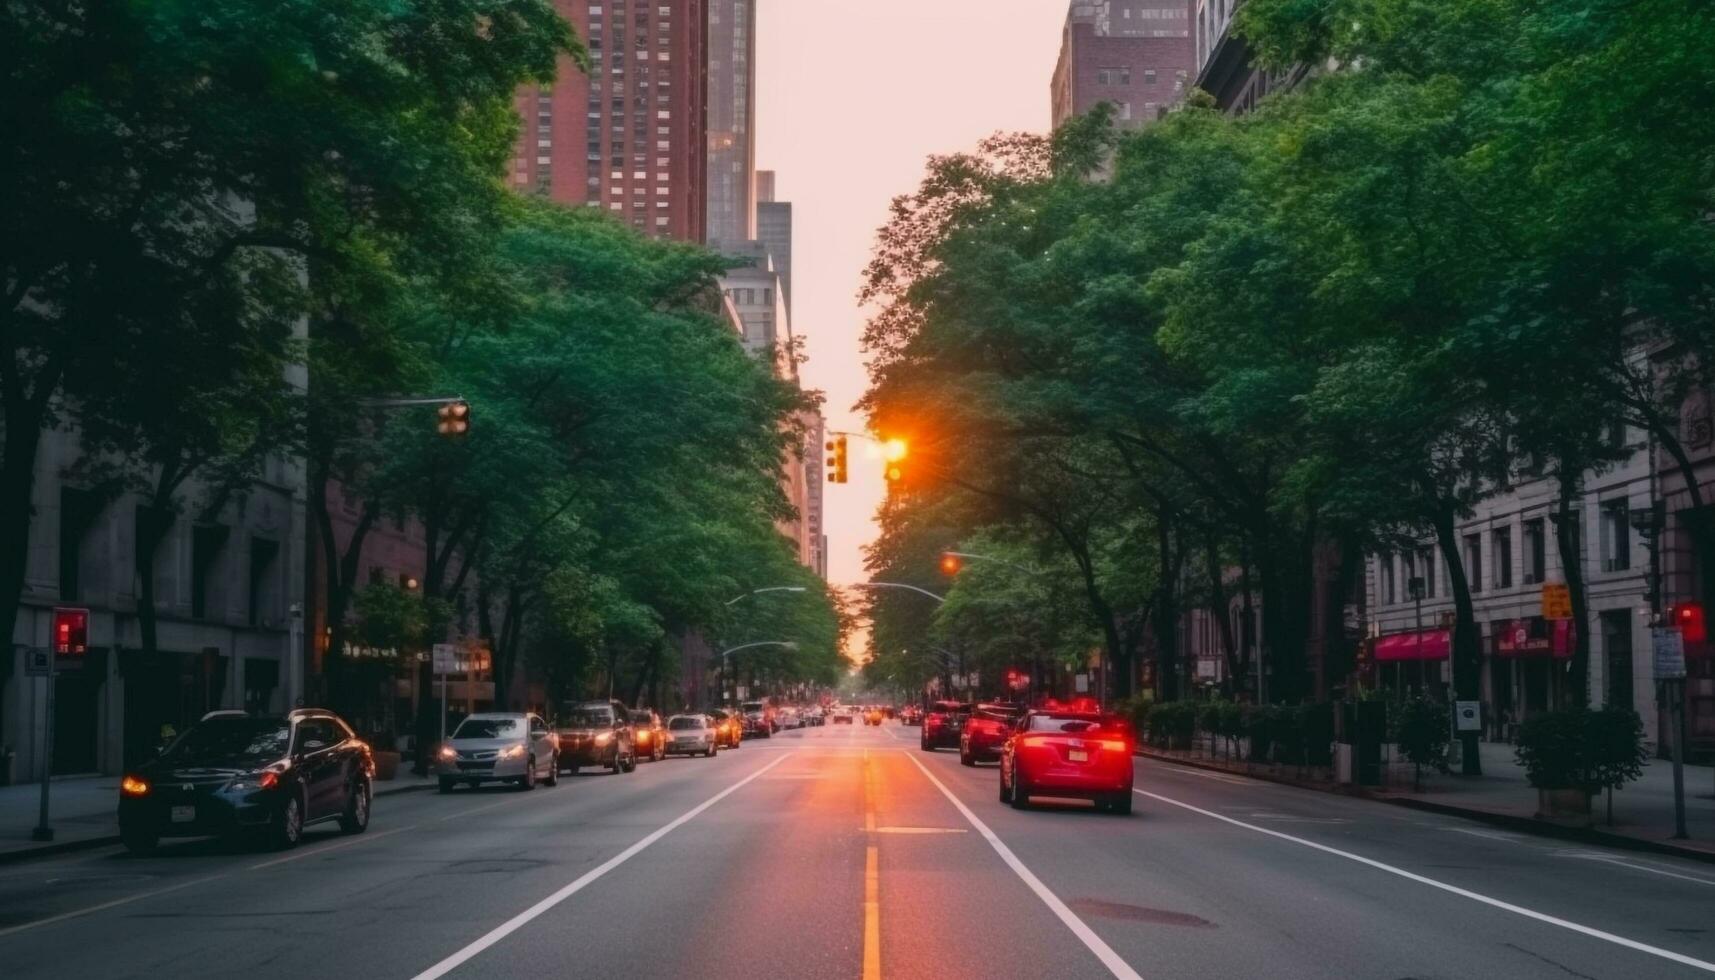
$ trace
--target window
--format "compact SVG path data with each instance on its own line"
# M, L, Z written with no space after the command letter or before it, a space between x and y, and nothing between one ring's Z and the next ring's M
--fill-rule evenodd
M1437 580L1435 562L1435 554L1432 548L1424 548L1419 550L1419 563L1421 567L1421 574L1424 580L1424 598L1434 598L1437 593Z
M1381 603L1386 604L1391 604L1397 601L1397 594L1394 555L1385 553L1378 556L1378 565L1380 580Z
M1513 584L1512 553L1512 544L1510 528L1501 528L1493 531L1491 537L1492 560L1494 564L1492 580L1496 588L1511 588Z
M1101 85L1109 85L1130 86L1130 69L1126 67L1103 67L1097 69L1097 82Z
M1475 593L1483 590L1483 570L1481 534L1474 533L1464 536L1464 556L1465 572L1468 578L1470 591Z
M280 551L279 542L262 538L251 538L249 573L249 599L248 622L254 626L277 615L276 603L277 591L273 573L275 564Z
M1126 101L1117 103L1118 118L1121 120L1132 120L1132 111L1130 102Z
M1156 71L1152 69L1145 69L1143 73L1143 84L1147 86L1154 86L1156 83Z
M1546 544L1544 522L1540 517L1525 522L1523 534L1524 556L1523 584L1528 585L1540 584L1545 580L1546 568Z
M1603 502L1600 509L1601 519L1602 570L1608 572L1627 570L1630 566L1630 540L1629 501L1624 499Z

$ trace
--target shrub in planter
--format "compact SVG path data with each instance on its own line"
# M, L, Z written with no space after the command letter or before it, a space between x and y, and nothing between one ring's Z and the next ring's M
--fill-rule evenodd
M1197 705L1193 702L1160 702L1151 708L1149 715L1150 737L1151 744L1164 748L1181 749L1189 748L1195 730L1197 718Z
M1298 708L1285 706L1271 706L1269 710L1274 744L1274 761L1287 765L1302 765L1305 759L1303 735Z
M1538 789L1542 816L1587 816L1590 796L1601 789L1614 789L1640 776L1645 759L1641 721L1632 710L1617 707L1593 711L1581 707L1538 715L1521 724L1516 755L1531 785Z
M1210 752L1214 754L1215 740L1221 733L1221 721L1222 707L1224 703L1221 699L1217 698L1198 703L1196 710L1196 718L1198 730L1208 736Z
M1607 790L1607 822L1613 824L1613 790L1641 777L1648 754L1644 746L1644 733L1640 715L1628 708L1614 706L1590 712L1589 729L1587 740L1592 755L1591 768L1594 786Z
M1451 734L1451 715L1449 706L1417 694L1402 703L1393 718L1393 739L1398 745L1401 755L1414 766L1414 789L1421 789L1421 770L1427 766L1442 772L1448 772L1447 752Z
M1228 741L1228 758L1232 753L1232 740L1241 737L1244 733L1244 706L1232 701L1222 701L1220 711L1219 731Z

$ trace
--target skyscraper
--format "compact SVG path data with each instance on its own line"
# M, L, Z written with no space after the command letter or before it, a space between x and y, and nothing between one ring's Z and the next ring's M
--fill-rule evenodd
M776 201L774 197L775 180L773 171L758 171L756 185L756 237L763 249L770 257L780 281L780 288L788 315L792 308L792 281L793 215L791 203Z
M707 145L707 242L717 249L741 247L756 237L753 202L755 170L756 0L708 0Z
M558 202L604 208L645 234L701 242L706 232L706 153L704 124L707 0L556 0L556 8L587 39L593 64L587 76L565 59L552 86L527 86L516 94L516 108L525 123L513 161L512 185L521 191L541 193Z
M1102 101L1114 105L1116 124L1121 128L1135 128L1146 124L1183 98L1194 73L1196 60L1191 33L1191 0L1072 0L1063 34L1062 48L1051 84L1052 123L1057 128L1069 118L1086 113Z

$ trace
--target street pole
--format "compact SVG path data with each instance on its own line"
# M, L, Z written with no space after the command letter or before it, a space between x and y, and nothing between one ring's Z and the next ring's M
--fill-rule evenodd
M53 762L55 694L57 667L57 651L50 649L47 676L46 713L39 807L39 824L32 830L31 840L41 842L53 841L54 833L49 821L51 775Z

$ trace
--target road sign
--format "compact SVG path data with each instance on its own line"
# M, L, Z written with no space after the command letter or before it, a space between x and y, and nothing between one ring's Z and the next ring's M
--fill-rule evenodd
M55 660L48 648L42 647L32 647L27 649L25 662L26 670L26 676L38 676L43 677L50 676L53 672Z
M1455 708L1455 726L1457 732L1481 732L1481 724L1480 701L1457 701Z
M1542 587L1541 599L1542 617L1549 620L1563 620L1573 618L1573 614L1569 587L1563 583L1545 583Z
M1652 629L1652 647L1654 667L1654 675L1657 680L1675 680L1682 679L1686 676L1683 636L1679 630L1671 627L1658 627Z
M457 648L454 644L441 643L433 645L432 650L433 668L436 673L451 673L456 672Z
M1085 673L1079 673L1074 675L1075 689L1076 693L1088 693L1090 676Z

